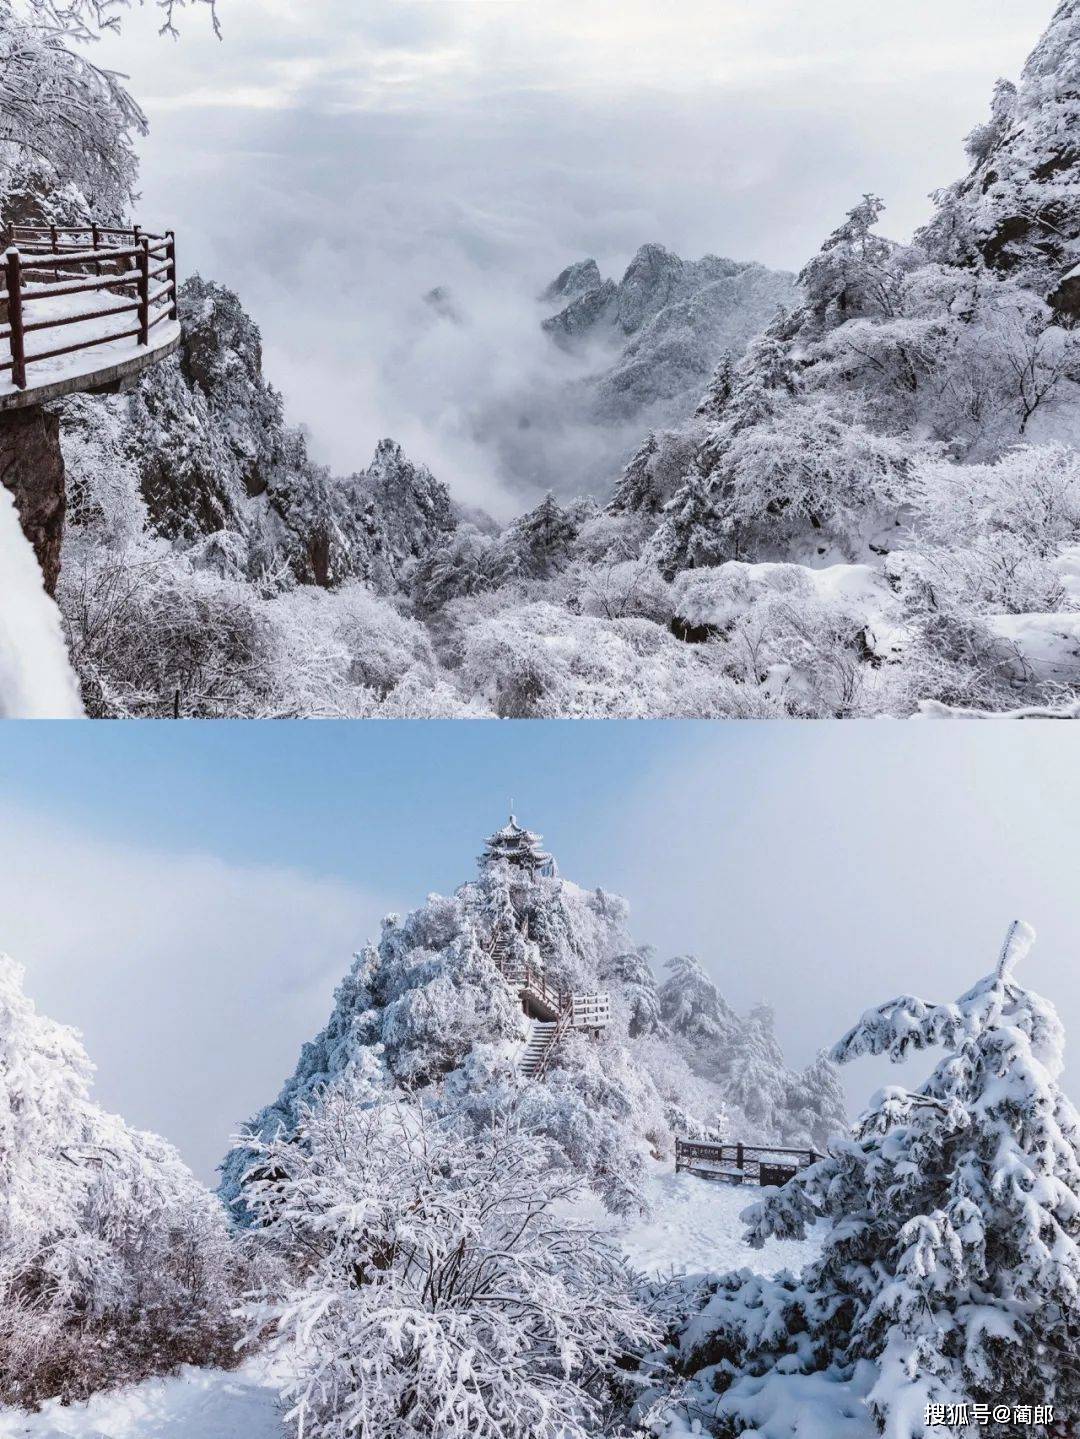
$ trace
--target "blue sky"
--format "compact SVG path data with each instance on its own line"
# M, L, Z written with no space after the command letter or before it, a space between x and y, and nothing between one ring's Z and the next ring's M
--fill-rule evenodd
M45 1011L84 1030L103 1102L171 1138L207 1177L235 1124L277 1092L302 1043L324 1023L334 985L387 910L407 908L470 877L482 839L504 819L511 795L520 818L543 832L566 877L626 895L635 938L656 945L658 966L678 952L695 951L736 1007L769 1001L790 1061L802 1064L871 1006L905 990L950 1000L991 967L1008 921L1021 916L1041 935L1023 978L1056 1001L1071 1033L1080 1037L1080 887L1077 882L1080 764L1070 726L993 724L351 723L5 725L0 736L0 946L27 964L27 988ZM890 1075L862 1061L847 1074L854 1107ZM1080 1091L1075 1055L1069 1085Z

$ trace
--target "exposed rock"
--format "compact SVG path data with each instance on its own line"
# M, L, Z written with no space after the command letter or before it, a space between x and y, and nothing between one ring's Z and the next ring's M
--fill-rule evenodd
M13 493L24 533L34 549L41 567L47 592L54 595L60 569L60 557L65 509L65 473L59 438L59 421L56 415L39 405L0 413L0 481Z
M564 304L569 302L600 288L603 283L597 262L591 258L568 265L546 288L539 297L542 303L550 303L561 300Z
M570 421L603 429L608 438L605 450L610 470L627 460L643 429L667 426L692 413L715 370L726 357L740 357L752 339L769 325L780 311L795 308L800 298L794 275L710 255L695 261L686 261L657 243L641 246L619 282L602 278L594 260L566 268L544 294L547 299L569 299L562 309L542 323L559 347L574 353L589 343L601 345L611 358L565 396L564 412Z
M984 263L1000 271L1016 275L1072 318L1079 309L1074 275L1080 248L1080 204L1076 203L1080 174L1080 0L1059 0L1054 16L1025 65L1018 86L1002 80L996 86L989 121L977 127L966 140L972 167L968 175L938 194L936 215L916 239L934 255L948 263Z

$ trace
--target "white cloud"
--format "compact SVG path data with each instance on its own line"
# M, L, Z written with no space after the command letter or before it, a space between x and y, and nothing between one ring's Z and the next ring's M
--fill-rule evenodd
M27 966L27 989L42 1011L83 1031L89 1054L98 1066L97 1098L133 1123L158 1131L173 1141L208 1181L236 1125L275 1095L306 1040L326 1022L333 988L348 967L352 952L376 932L386 905L356 887L290 870L231 862L205 854L140 850L9 809L0 828L0 947Z
M176 228L181 263L234 287L263 329L268 374L285 393L291 418L309 425L316 457L343 473L366 465L379 438L392 434L467 501L507 517L550 485L564 492L615 477L556 449L560 439L530 419L532 464L507 460L506 430L478 410L494 391L530 394L534 374L552 364L531 299L567 262L590 254L616 275L640 244L656 240L691 258L708 252L799 268L864 190L886 197L888 230L902 238L927 216L929 191L954 179L963 167L962 137L986 112L995 76L1016 71L1048 16L1049 0L1020 0L988 11L984 0L914 0L902 7L843 0L794 7L789 0L529 0L512 4L472 0L322 0L316 5L221 0L224 40L216 42L198 8L185 17L179 43L158 40L150 14L132 12L123 38L103 42L98 58L129 74L154 127L143 149L143 223ZM442 283L470 302L475 323L448 343L415 322L418 296Z

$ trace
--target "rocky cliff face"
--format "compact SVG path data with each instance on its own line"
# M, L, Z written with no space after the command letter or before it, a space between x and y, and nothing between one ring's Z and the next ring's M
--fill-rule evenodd
M0 480L13 494L23 530L35 551L48 593L54 595L59 574L65 507L65 475L59 440L59 422L56 415L38 406L6 412L0 416Z
M65 443L74 494L99 492L102 469L126 474L133 470L149 528L182 546L200 548L203 560L239 577L259 580L288 573L296 582L330 586L358 577L384 592L400 587L408 565L446 537L459 522L446 489L424 467L411 464L393 441L382 441L368 470L339 479L311 461L302 432L285 423L281 398L263 376L260 332L230 289L194 276L183 285L178 298L184 338L178 353L149 371L131 394L113 397L77 397L63 407Z
M982 262L1001 272L1018 276L1074 323L1080 315L1080 204L1076 201L1080 179L1080 0L1060 0L1050 24L1026 63L1018 85L1002 80L996 86L989 119L969 134L966 145L972 164L969 174L939 194L937 214L917 239L932 253L949 263L974 264Z

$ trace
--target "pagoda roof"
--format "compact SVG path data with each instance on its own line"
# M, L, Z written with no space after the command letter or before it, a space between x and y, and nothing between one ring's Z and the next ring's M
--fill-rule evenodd
M541 848L542 836L520 825L512 813L507 824L492 834L486 841L484 853L481 857L482 864L503 861L535 869L554 868L554 858Z

